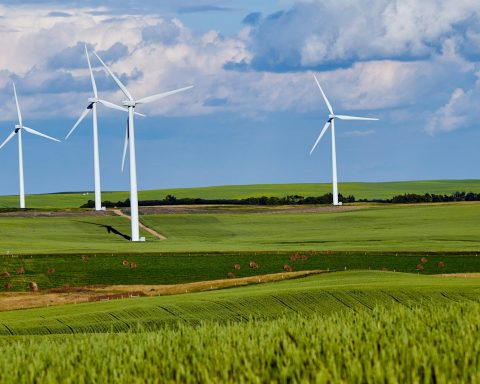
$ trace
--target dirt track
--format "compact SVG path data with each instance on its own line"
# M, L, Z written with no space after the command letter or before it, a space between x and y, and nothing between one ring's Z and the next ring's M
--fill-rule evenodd
M327 273L326 271L316 270L309 271L289 272L255 276L233 279L227 279L197 282L174 285L124 285L102 286L69 287L57 289L52 289L33 293L31 292L16 292L0 293L0 311L51 306L56 305L73 304L90 302L95 301L104 301L125 298L132 298L142 296L160 296L214 290L229 287L246 285L256 283L262 283L303 277L314 274Z

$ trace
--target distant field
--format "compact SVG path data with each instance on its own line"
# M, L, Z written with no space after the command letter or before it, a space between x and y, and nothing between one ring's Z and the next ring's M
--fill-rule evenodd
M466 279L425 276L388 272L359 271L323 274L300 279L264 284L258 284L239 288L171 296L128 299L7 312L0 312L0 334L38 334L121 331L128 330L136 324L142 324L146 328L154 329L178 322L195 325L202 321L241 321L250 318L267 319L295 313L310 314L314 313L326 315L340 311L370 309L375 305L386 307L399 303L409 307L427 301L440 305L453 302L480 302L480 279Z
M138 254L156 252L235 252L317 250L394 252L398 251L421 252L442 251L455 252L479 252L480 203L455 203L457 204L376 206L348 211L335 210L322 212L256 213L215 213L143 215L141 221L166 236L168 240L162 241L143 233L148 238L146 243L131 243L121 236L130 234L130 224L127 219L115 216L95 217L0 217L0 254L41 254L110 253L114 254L131 253ZM110 231L108 226L112 227L121 234Z
M154 190L140 191L139 200L160 200L169 194L181 198L226 199L230 199L265 196L283 197L288 195L319 196L331 192L331 184L264 184L256 185L221 186ZM419 193L451 194L456 191L473 192L480 192L480 180L448 180L414 181L368 183L356 182L339 184L339 192L345 195L353 195L358 199L381 199L390 198L395 195L407 193ZM28 208L77 208L94 198L93 193L86 194L78 193L66 193L64 194L52 194L30 195L26 196L26 203ZM124 200L129 197L129 192L106 192L101 195L103 200L117 201ZM18 207L18 196L0 196L0 207Z
M295 271L318 270L376 270L387 269L391 271L417 273L416 267L420 262L421 257L426 257L428 261L423 264L422 274L440 274L480 272L480 256L468 255L435 254L427 257L417 254L371 254L344 252L307 254L307 259L290 260L292 253L265 253L248 252L244 253L183 254L103 255L90 256L86 262L78 255L63 255L48 256L44 255L11 257L7 256L0 256L0 273L9 272L11 277L3 278L0 292L5 291L3 284L10 283L13 291L26 291L29 282L35 281L41 289L60 288L66 285L77 287L89 285L156 285L177 284L224 279L230 271L237 278L284 272L283 267L286 263ZM249 268L249 261L256 261L258 269ZM121 263L125 260L136 265L134 269ZM21 266L26 271L22 274L15 273ZM438 267L436 262L444 262L445 267ZM233 269L234 264L240 264L240 270Z

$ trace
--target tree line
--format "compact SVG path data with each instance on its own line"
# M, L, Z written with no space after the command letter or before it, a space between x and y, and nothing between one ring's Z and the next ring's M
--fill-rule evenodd
M139 206L157 206L180 205L240 205L263 206L290 205L303 205L332 204L333 196L330 192L324 195L315 197L306 197L299 195L290 195L283 197L266 196L258 197L251 197L243 199L212 199L190 198L178 198L172 195L167 195L163 200L139 200ZM442 194L409 194L397 195L390 199L362 199L356 200L353 195L345 196L339 194L339 201L343 203L364 202L386 203L395 204L418 203L445 202L472 201L480 201L480 193L468 192L456 192L450 195ZM102 202L102 205L108 208L119 207L117 208L130 207L130 199L125 199L127 200L114 202L106 200ZM89 201L80 208L94 208L95 204L93 200L87 200Z

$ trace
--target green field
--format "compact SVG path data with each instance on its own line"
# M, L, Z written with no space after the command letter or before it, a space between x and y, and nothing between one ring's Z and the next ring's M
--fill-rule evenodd
M0 338L2 357L0 361L0 381L22 383L52 383L57 382L72 383L113 382L117 383L168 382L196 383L209 382L237 383L241 382L262 383L314 382L319 383L443 383L478 382L480 378L480 346L477 335L480 304L444 304L440 307L426 303L410 310L398 305L390 309L375 309L371 312L361 311L351 314L336 313L328 316L316 315L296 315L268 321L252 321L245 323L215 324L208 323L195 327L181 324L176 328L144 333L66 335L60 337L34 336Z
M417 273L416 265L421 264L419 253L407 254L390 254L381 252L372 254L346 252L324 253L307 253L308 259L291 261L292 253L266 253L248 252L242 253L183 254L152 254L130 255L125 254L105 255L91 255L86 262L78 255L62 255L48 256L44 255L11 257L7 256L0 257L0 273L7 271L11 274L9 278L2 278L3 283L0 291L4 290L3 285L10 283L13 291L25 291L30 281L35 281L41 289L60 288L66 285L77 287L88 285L144 284L157 285L175 284L224 279L230 271L238 278L283 272L283 267L286 263L295 271L318 270L378 270L387 269L391 271ZM420 274L437 274L471 272L480 272L480 257L473 254L457 255L441 254L429 254ZM137 267L133 269L121 263L125 260L135 263ZM258 269L250 269L249 261L255 261L258 265ZM24 275L15 273L21 267L25 269ZM238 263L242 267L237 271L232 267ZM444 267L436 266L439 261L445 263ZM48 269L54 269L55 273L48 273Z
M375 206L349 211L267 213L213 213L142 215L141 221L166 236L168 240L162 241L143 233L148 238L146 243L131 243L121 236L107 230L107 225L126 235L130 235L130 224L127 219L115 216L97 217L0 217L0 254L110 253L211 252L268 251L272 252L305 250L367 251L394 252L398 251L439 252L480 252L480 239L477 234L480 223L480 203L463 203L435 205L397 205Z
M139 200L160 200L169 194L181 198L224 199L234 199L267 196L283 197L289 195L314 196L320 196L331 192L331 184L269 184L222 186L152 190L139 191ZM451 194L457 191L472 192L480 192L480 180L473 179L471 180L441 180L419 181L385 182L359 182L339 183L339 192L344 195L353 195L358 199L387 199L399 194L410 193L423 194L427 193L442 194ZM77 208L94 198L92 191L87 195L80 193L68 193L29 195L25 199L28 208ZM101 195L103 200L116 201L123 201L129 197L129 192L105 192ZM18 207L18 196L0 196L0 207Z
M429 382L474 382L480 378L480 343L477 336L480 311L480 280L417 275L394 272L348 271L321 274L305 278L222 290L161 297L137 298L5 312L0 313L0 381L5 382L178 382L396 382L408 383Z
M392 272L366 271L354 272L349 271L323 274L301 279L264 284L257 284L239 288L171 296L139 298L16 311L4 312L0 313L0 334L42 334L90 332L125 331L139 324L147 328L154 329L178 322L196 324L202 321L240 321L252 318L264 319L273 318L290 313L316 314L328 314L344 310L353 310L370 309L375 305L386 307L400 303L406 306L410 306L426 301L441 305L453 302L480 302L480 279L449 278Z

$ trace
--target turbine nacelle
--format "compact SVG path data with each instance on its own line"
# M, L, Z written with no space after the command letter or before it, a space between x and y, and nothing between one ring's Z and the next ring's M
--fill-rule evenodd
M16 124L15 127L15 133L16 133L21 129L23 128L22 125Z
M86 100L90 103L95 103L99 102L99 99L96 97L90 97Z
M135 108L135 107L137 103L135 100L124 100L122 103L123 106L127 107L131 107Z

